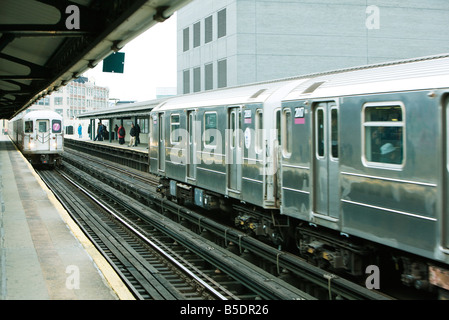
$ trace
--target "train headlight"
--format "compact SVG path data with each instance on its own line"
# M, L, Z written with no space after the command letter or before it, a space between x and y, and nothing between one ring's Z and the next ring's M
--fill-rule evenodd
M30 142L29 144L29 148L32 149L36 148L35 147L35 143L34 142Z
M53 142L53 148L57 149L55 148L57 148L57 143L55 142Z

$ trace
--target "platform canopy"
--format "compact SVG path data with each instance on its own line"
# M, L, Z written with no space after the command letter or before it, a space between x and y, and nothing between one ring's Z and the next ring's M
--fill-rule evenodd
M166 20L177 10L193 0L76 0L72 1L60 0L0 0L0 119L10 119L43 97L63 86L90 68L94 67L105 58L124 47L124 45L157 23Z

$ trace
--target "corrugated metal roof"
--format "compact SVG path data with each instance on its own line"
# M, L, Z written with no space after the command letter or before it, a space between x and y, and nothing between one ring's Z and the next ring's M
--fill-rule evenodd
M158 106L164 103L168 99L156 99L152 100L134 103L119 105L115 106L115 107L91 112L87 112L80 115L79 116L80 119L87 119L85 118L94 119L107 119L114 118L131 117L148 116L153 109Z
M192 0L107 0L76 0L72 1L44 0L1 0L0 9L0 118L9 119L46 95L56 90L98 63L111 53L120 49L128 42L155 24L169 17L172 13ZM66 8L71 5L75 5L80 13ZM73 29L69 24L79 21L79 29L75 24Z

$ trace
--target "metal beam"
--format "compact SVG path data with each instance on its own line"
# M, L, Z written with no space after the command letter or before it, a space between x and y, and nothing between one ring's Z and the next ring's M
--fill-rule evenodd
M28 74L24 75L0 75L0 80L42 80L50 78L51 74L50 69L47 68L22 59L17 58L0 52L0 59L7 60L27 67L31 70Z

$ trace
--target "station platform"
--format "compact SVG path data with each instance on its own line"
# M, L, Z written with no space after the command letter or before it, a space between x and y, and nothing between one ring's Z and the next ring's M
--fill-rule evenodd
M143 153L148 153L148 143L143 142L141 143L137 146L131 146L133 147L128 146L129 142L130 141L125 141L125 143L121 145L119 144L118 140L111 140L113 141L105 140L100 141L98 140L94 141L87 137L80 138L76 135L64 135L64 139L69 139L82 141L103 145L108 146L112 146L115 148L130 150L132 150Z
M32 167L6 135L0 135L0 300L130 300L135 299L113 269L79 228L34 171Z

